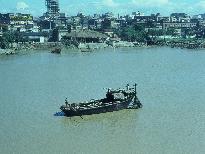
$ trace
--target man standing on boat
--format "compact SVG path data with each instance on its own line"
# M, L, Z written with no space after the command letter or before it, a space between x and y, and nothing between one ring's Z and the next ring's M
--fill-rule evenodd
M66 107L68 106L68 102L66 97L65 101Z

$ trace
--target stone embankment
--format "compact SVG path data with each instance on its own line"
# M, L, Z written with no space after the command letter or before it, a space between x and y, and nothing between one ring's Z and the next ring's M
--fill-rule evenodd
M109 47L115 48L126 47L142 47L147 45L144 43L135 42L121 41L108 41L110 42L98 43L81 43L75 44L65 45L60 42L56 42L38 43L15 43L11 45L10 49L0 49L0 55L10 55L20 53L25 53L36 50L47 50L51 51L53 49L57 47L62 49L66 49L63 51L65 51L68 49L75 50L79 50L83 52L89 52L91 51L103 49Z
M110 42L102 43L78 43L80 44L76 47L81 51L86 52L87 50L87 52L91 51L105 48L110 47L114 48L127 47L141 47L147 45L144 43L135 42L121 41L108 41Z
M12 44L10 49L0 49L0 55L11 55L23 52L23 51L28 52L34 50L49 50L51 51L52 49L57 47L63 49L75 49L79 50L83 52L89 52L94 50L103 49L109 47L115 48L126 47L145 47L148 45L145 43L133 42L114 40L116 41L108 41L105 43L78 43L78 45L71 44L67 46L68 45L65 45L60 42L37 43L24 43ZM161 46L168 46L174 48L181 48L194 49L205 48L205 44L204 40L196 40L192 41L184 40L173 40L169 41L161 40L157 40L159 41L154 41L152 45Z
M124 47L138 47L147 46L146 43L135 42L121 41L111 41L107 42L107 44L115 48Z
M201 40L190 41L184 40L182 41L178 40L174 40L172 41L157 41L156 40L155 45L162 46L168 46L172 48L181 48L192 49L196 49L205 48L205 42Z
M9 49L0 49L0 55L12 55L17 53L13 50Z
M82 51L90 51L94 50L101 49L108 47L108 44L104 43L79 43L78 48L79 49Z
M109 45L116 48L121 47L133 47L136 45L132 42L122 41L111 41L107 43L109 44Z
M52 49L56 47L63 48L65 47L61 44L63 43L50 42L48 43L15 43L11 44L9 49L0 49L0 55L11 55L21 53L25 53L35 50L47 50L51 51Z
M46 50L56 47L63 47L62 43L58 42L49 42L45 43L18 43L16 47L17 50L36 50L34 49L41 50Z

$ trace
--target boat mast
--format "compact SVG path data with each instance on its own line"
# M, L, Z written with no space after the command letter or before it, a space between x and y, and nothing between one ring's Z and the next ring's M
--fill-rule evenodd
M137 84L135 82L134 87L135 91L134 92L135 96L134 100L134 104L138 103L137 102L137 94L136 90Z
M137 96L137 89L136 91L137 84L135 82L134 89L135 90L134 93L135 97L134 95L134 101L133 105L137 107L135 108L141 108L142 106L142 105L139 100Z

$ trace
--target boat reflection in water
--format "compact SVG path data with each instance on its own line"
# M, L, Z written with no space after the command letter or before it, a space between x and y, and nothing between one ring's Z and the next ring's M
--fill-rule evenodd
M126 87L126 89L114 89L116 90L108 89L108 90L105 98L97 100L91 100L90 102L86 103L69 103L66 98L65 102L65 105L62 105L60 108L65 115L69 117L76 116L88 115L97 114L109 112L117 111L125 109L137 109L142 107L142 105L139 100L137 96L136 88L137 84L135 84L133 88L130 88L128 84Z

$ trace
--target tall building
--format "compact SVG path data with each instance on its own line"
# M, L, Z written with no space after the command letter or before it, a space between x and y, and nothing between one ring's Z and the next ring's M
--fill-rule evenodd
M50 15L54 15L54 16L59 14L60 11L59 6L59 1L57 0L45 0L46 5L47 9L47 13Z

